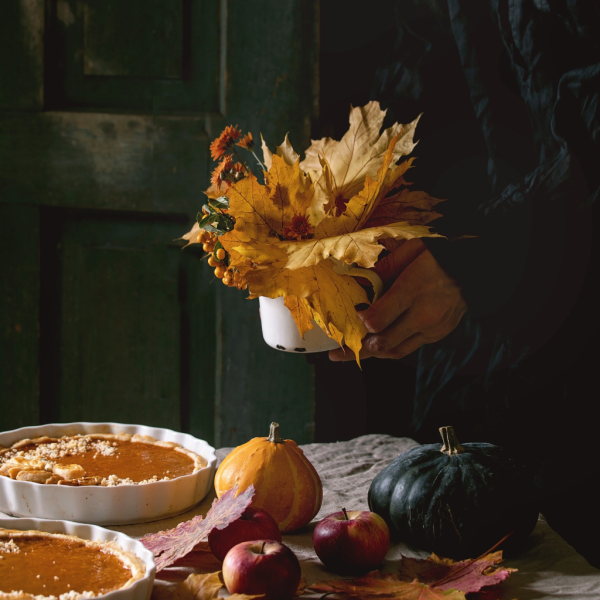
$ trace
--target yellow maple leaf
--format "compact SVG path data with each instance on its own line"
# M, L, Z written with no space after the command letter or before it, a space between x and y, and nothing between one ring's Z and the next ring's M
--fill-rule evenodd
M442 216L442 215L434 210L435 205L445 200L435 198L423 191L413 191L406 188L390 196L383 199L371 214L366 224L369 227L377 227L394 223L400 220L415 224L426 225L432 221Z
M307 331L314 329L314 326L312 325L313 317L312 313L305 299L290 295L284 297L284 303L290 312L303 339Z
M276 261L270 264L254 267L245 273L250 292L249 298L264 296L271 298L294 296L305 300L304 306L308 309L316 323L331 337L341 345L343 341L354 352L358 362L358 354L362 346L361 341L366 333L366 328L358 316L354 307L359 304L369 303L366 292L353 277L338 274L334 271L332 261L322 261L314 266L296 269L283 268L282 263Z
M284 269L296 269L312 266L332 256L347 263L355 263L361 267L370 268L374 267L380 253L384 248L376 242L381 238L410 239L417 237L439 237L439 235L431 232L430 228L422 225L416 225L405 222L399 222L388 225L374 227L340 235L320 239L314 238L298 242L292 241L285 241L269 243L251 241L232 248L256 264L272 264L276 261ZM287 255L287 260L283 262L283 254Z
M368 174L373 181L382 164L392 138L398 137L398 143L394 149L393 158L394 163L402 156L409 154L414 148L413 136L419 118L407 125L397 123L380 134L386 111L381 110L379 103L374 100L363 107L351 108L349 119L350 125L349 129L339 142L326 138L314 141L306 152L306 159L300 163L300 168L310 174L315 184L315 200L311 211L319 221L336 206L347 204L351 198L360 192L364 186ZM328 177L323 166L323 157L330 167L331 189L322 181Z
M171 596L172 600L213 600L217 598L219 591L224 586L221 576L221 571L207 574L191 574L182 582L176 587Z

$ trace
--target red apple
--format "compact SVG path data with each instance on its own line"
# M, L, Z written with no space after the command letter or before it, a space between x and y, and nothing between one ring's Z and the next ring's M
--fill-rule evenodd
M317 556L329 570L342 573L365 572L375 569L383 560L389 547L390 536L387 524L379 515L369 511L349 511L343 510L329 515L318 523L313 532L313 543Z
M228 551L236 545L242 542L256 540L273 540L281 542L282 537L277 523L271 515L264 510L248 507L244 512L241 517L222 529L214 529L209 533L208 538L209 545L212 552L219 560L223 561Z
M301 569L299 561L290 548L280 542L267 540L254 540L240 543L232 548L225 557L222 568L223 579L228 591L232 594L237 593L252 595L265 595L265 600L288 600L294 597L299 585L301 577Z

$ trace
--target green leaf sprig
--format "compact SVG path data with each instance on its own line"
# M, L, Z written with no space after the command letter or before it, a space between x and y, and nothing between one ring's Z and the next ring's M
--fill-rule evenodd
M220 236L234 229L235 223L235 218L223 211L229 209L229 199L225 196L221 196L216 199L209 199L207 203L203 206L203 212L197 213L197 220L200 228Z

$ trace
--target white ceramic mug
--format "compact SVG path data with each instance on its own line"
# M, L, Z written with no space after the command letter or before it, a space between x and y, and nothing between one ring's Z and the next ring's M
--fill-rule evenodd
M306 332L303 339L290 312L285 305L283 296L273 299L259 296L261 323L264 340L270 346L280 351L302 353L308 353L328 351L339 347L338 343L327 336L313 320L313 329Z

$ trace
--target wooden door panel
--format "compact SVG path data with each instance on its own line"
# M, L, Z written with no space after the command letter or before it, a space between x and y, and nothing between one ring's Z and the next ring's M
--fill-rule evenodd
M40 287L40 215L37 207L24 204L18 205L0 204L0 430L12 429L39 422L39 309Z
M2 334L0 356L0 405L17 396L17 409L0 412L1 428L59 420L108 419L165 425L193 433L218 445L236 445L265 432L270 420L279 420L286 435L300 442L312 441L314 417L313 367L301 356L275 352L263 343L256 301L246 301L243 294L216 281L197 247L182 251L171 242L187 230L202 203L213 164L208 146L226 124L237 124L260 140L261 131L274 151L287 132L298 151L307 147L318 107L318 1L257 0L251 4L224 0L15 0L2 9L0 48L15 60L0 62L0 201L3 233L1 262L8 295L0 301Z
M209 174L208 138L203 119L192 118L58 112L29 113L25 112L0 113L0 197L3 202L31 202L49 206L153 212L179 212L193 217L199 208L201 190L205 189Z
M195 274L206 272L190 253L186 253L170 241L187 225L185 219L114 213L56 211L44 220L53 227L50 235L44 238L43 280L55 280L54 288L48 286L44 300L52 307L42 318L42 343L47 364L42 377L42 394L46 420L61 421L77 420L135 422L181 429L184 424L189 429L190 404L211 405L215 386L196 387L197 382L190 382L190 367L183 364L195 362L204 379L214 377L214 363L202 362L189 345L189 299L197 295L205 300L208 296L198 287L207 283ZM215 348L215 330L211 320L196 324L196 334L208 348ZM210 431L212 424L201 424L196 414L195 428ZM213 414L209 411L203 417L211 422ZM196 308L202 313L205 307L201 305ZM182 405L188 407L182 415ZM214 300L209 308L214 310Z
M119 0L92 0L83 5L78 15L83 11L83 75L114 76L156 79L182 79L183 19L182 0L144 0L143 4L135 2L123 2Z
M140 112L218 112L220 105L220 89L222 46L225 41L221 33L221 2L217 0L112 0L52 0L49 4L46 35L46 105L55 109L122 110Z
M0 71L0 110L42 110L44 103L43 79L44 69L44 0L13 0L8 2L0 2Z
M112 418L122 422L138 422L178 429L180 425L179 402L180 328L171 326L179 321L177 289L179 254L177 248L167 249L168 240L176 237L180 225L157 220L140 222L115 219L84 218L65 222L60 253L62 278L61 292L60 379L60 416L78 420L100 421Z

